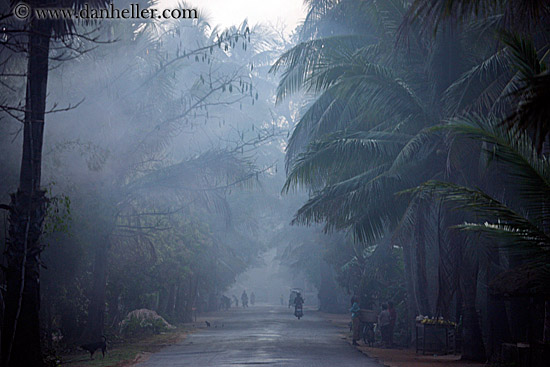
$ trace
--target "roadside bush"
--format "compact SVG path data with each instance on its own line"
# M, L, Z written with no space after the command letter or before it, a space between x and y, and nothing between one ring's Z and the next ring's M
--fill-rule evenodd
M130 312L121 323L120 332L125 336L131 336L149 334L156 334L175 328L153 310L141 309Z

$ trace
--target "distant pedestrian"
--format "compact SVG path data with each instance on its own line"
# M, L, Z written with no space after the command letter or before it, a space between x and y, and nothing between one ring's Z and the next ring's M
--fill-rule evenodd
M295 313L294 311L295 316L299 319L303 316L303 308L304 298L302 297L300 292L297 292L296 296L294 299Z
M380 313L378 317L378 325L380 329L382 339L382 343L384 347L387 347L389 344L388 336L389 334L390 318L390 314L388 310L388 305L384 303L383 305L382 303L382 310Z
M355 345L359 345L356 341L360 339L360 322L359 315L360 309L359 305L358 298L355 294L351 299L351 308L350 308L352 324L352 344Z
M305 302L304 298L302 297L300 292L297 292L296 297L294 299L294 304L295 306L302 307L304 302Z
M393 336L396 323L397 315L394 306L393 302L389 301L391 302L388 302L388 311L390 316L390 320L388 332L388 338L389 346L392 347L393 345Z
M241 296L242 306L244 308L248 307L248 296L245 290L243 290L243 292Z
M231 296L233 297L233 300L235 304L235 308L236 306L238 309L239 305L239 301L238 299L235 295Z

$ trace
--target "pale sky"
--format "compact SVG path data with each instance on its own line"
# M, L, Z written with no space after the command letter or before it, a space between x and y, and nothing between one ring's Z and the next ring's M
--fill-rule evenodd
M213 26L220 24L224 27L241 24L244 19L248 18L250 24L253 25L259 22L277 24L279 21L285 24L287 33L291 32L300 21L304 19L305 15L305 10L302 0L187 0L188 3L199 9L204 9L208 12Z

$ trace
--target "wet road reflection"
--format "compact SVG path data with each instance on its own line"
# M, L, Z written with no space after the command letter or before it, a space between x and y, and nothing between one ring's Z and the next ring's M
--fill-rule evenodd
M151 356L149 360L138 366L146 367L198 366L205 367L214 366L218 367L231 366L252 366L257 365L314 367L353 366L378 367L379 365L350 346L339 335L340 330L311 310L305 310L304 318L297 320L288 308L280 306L257 306L246 309L233 309L227 312L222 320L210 321L212 326L193 334L180 344L169 347Z

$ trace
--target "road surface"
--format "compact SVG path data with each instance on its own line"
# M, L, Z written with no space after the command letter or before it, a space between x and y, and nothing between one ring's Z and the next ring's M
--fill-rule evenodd
M138 367L171 367L175 366L220 367L232 367L261 365L274 366L327 367L359 366L366 367L377 367L381 366L351 346L347 341L342 339L342 329L337 327L313 310L304 309L304 316L300 321L294 317L291 310L283 306L257 306L246 309L232 309L218 319L210 320L211 327L207 327L191 335L181 343L168 347L153 355Z

